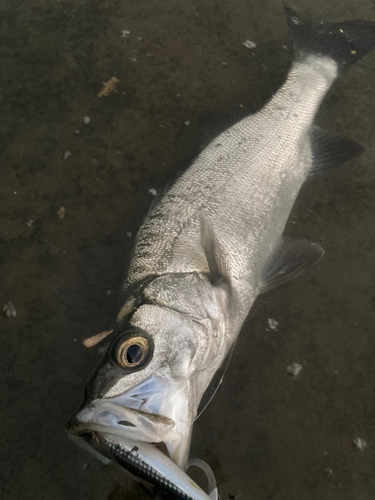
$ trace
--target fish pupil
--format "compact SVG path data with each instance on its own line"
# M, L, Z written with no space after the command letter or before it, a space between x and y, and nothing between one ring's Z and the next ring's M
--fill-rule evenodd
M142 349L140 345L134 344L129 347L126 354L126 357L129 364L133 364L136 363L141 359L142 355Z

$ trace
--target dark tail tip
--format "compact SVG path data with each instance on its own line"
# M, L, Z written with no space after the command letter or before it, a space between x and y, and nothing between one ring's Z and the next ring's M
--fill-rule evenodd
M375 48L375 23L364 21L352 21L341 23L328 23L304 20L288 6L284 5L285 11L290 32L296 47L300 51L325 55L329 56L341 65L347 65L352 64L359 60Z

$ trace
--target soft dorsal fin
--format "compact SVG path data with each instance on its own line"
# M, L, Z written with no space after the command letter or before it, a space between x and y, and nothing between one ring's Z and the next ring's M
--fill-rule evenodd
M318 126L314 125L311 129L312 166L308 176L310 177L319 174L324 174L335 169L359 155L363 152L363 147L354 141L334 135L330 133Z
M319 244L310 242L306 240L296 240L289 238L283 237L274 252L268 260L262 272L259 293L264 293L298 276L318 262L323 255L324 251Z

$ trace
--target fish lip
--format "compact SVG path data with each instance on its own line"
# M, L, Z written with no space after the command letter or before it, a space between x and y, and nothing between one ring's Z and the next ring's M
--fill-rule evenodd
M151 444L158 444L162 442L162 439L152 439L153 432L152 425L153 419L157 425L162 428L161 434L164 435L175 427L175 422L171 419L155 413L132 409L117 403L113 403L103 400L96 405L91 404L84 408L76 415L69 420L66 426L67 431L71 434L80 437L90 433L115 436L132 441L139 441ZM117 428L113 425L100 422L100 413L105 412L109 413L107 406L108 403L113 410L112 416L117 422ZM86 411L95 413L93 420L83 420L78 417ZM126 411L131 417L138 416L142 419L139 426L136 425L126 418ZM139 438L136 436L129 436L129 432L139 433ZM125 417L121 418L121 411L125 411ZM149 430L144 424L150 424ZM99 418L95 418L98 413Z
M109 391L103 398L94 399L82 407L76 415L68 422L67 429L71 437L83 435L87 433L94 432L109 436L111 441L121 441L126 444L130 442L140 442L144 445L165 445L162 453L169 458L178 466L184 468L187 462L193 421L192 414L189 410L189 386L188 381L181 379L174 379L169 369L163 369L146 378L138 384L120 393L112 395Z

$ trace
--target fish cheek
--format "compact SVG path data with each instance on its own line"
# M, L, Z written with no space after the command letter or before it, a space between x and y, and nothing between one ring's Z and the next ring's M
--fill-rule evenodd
M173 349L171 349L168 363L170 367L172 372L176 377L181 378L188 378L193 370L194 360L196 356L197 350L196 343L188 338L184 338L180 337L177 341L173 343Z

